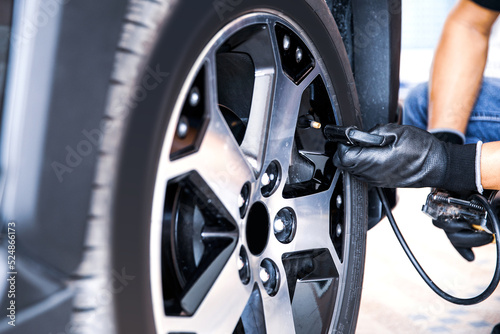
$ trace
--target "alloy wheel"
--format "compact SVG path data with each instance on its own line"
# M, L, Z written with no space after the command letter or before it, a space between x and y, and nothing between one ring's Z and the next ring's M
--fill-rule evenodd
M349 178L333 167L331 157L337 146L325 141L319 126L342 123L330 78L316 49L304 31L290 19L268 10L243 16L225 26L206 46L184 82L165 137L159 164L153 201L151 237L151 288L157 333L217 332L222 333L329 333L337 322L345 290L351 223Z

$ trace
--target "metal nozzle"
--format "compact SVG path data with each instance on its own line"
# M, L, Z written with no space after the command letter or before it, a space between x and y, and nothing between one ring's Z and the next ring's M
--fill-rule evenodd
M321 123L314 120L313 116L308 114L309 115L303 115L298 118L297 126L300 128L306 129L308 128L319 129L323 126L322 125Z
M310 123L310 127L316 129L320 129L322 125L321 124L320 122L315 121L311 121Z

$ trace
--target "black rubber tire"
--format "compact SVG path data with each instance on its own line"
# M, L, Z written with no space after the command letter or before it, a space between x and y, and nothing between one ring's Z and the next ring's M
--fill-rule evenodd
M75 301L76 312L73 321L73 333L155 333L152 309L149 266L150 220L154 182L161 148L171 112L179 94L179 90L194 62L204 47L217 32L229 22L245 13L265 9L281 12L294 20L304 28L321 55L329 73L336 74L331 76L343 124L360 124L359 110L353 77L341 38L325 3L320 0L235 0L207 1L131 0L125 21L110 86L106 115L103 121L106 129L98 162L87 241L88 250L74 283L78 292ZM365 185L345 175L345 185L352 195L350 199L352 229L347 281L337 333L354 333L360 301L365 252L367 195ZM144 78L151 75L156 70L158 87L144 91ZM107 298L99 298L104 293Z

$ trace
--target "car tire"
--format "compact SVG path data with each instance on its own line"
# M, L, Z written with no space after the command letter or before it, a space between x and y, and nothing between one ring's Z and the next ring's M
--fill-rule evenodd
M216 0L212 2L155 0L131 0L124 22L109 88L106 114L101 123L102 139L94 183L83 262L71 282L76 292L70 333L266 333L294 331L298 333L354 333L361 295L367 223L367 191L365 185L336 169L330 161L336 145L326 142L311 120L324 124L361 125L355 85L341 37L326 4L319 0ZM291 51L283 45L285 37L290 39ZM260 102L260 112L251 108Z

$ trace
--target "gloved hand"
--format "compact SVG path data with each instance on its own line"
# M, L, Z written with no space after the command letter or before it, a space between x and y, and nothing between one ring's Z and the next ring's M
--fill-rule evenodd
M433 224L437 227L443 229L451 243L461 256L468 261L473 261L475 257L472 247L482 246L491 243L493 240L493 236L486 232L477 230L471 227L467 222L458 221L438 220L433 220ZM440 130L438 131L431 132L435 137L445 142L463 145L465 138L452 131Z
M410 126L391 124L384 124L374 128L368 133L381 135L387 138L382 146L347 146L340 143L333 159L333 163L340 169L346 170L359 179L378 187L392 188L401 187L435 187L458 192L476 190L475 175L475 167L476 145L460 145L443 142L426 131Z
M433 220L433 224L437 227L442 228L450 241L459 254L468 261L473 261L475 257L472 247L482 246L491 243L493 240L493 236L487 232L476 230L469 225L468 223L459 221L437 220Z

